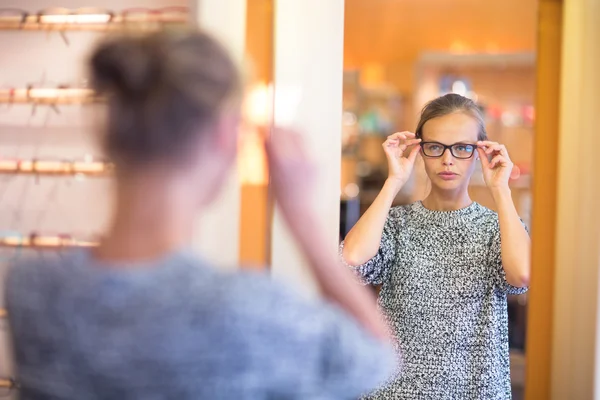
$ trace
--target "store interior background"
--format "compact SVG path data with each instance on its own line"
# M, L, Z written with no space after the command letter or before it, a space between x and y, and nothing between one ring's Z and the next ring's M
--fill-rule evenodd
M532 161L535 109L537 2L513 0L489 1L459 0L455 1L433 0L373 1L347 0L345 15L343 148L341 194L341 236L345 234L374 199L387 176L387 165L381 144L387 135L397 131L414 131L421 108L431 99L450 91L471 97L484 110L489 139L506 145L512 159L519 168L521 176L510 183L514 200L521 218L530 226ZM520 399L524 391L525 337L527 299L527 295L509 298L509 328L514 398ZM396 199L397 205L423 199L428 191L427 178L420 162L412 178ZM495 207L478 169L471 180L470 193L474 200L490 208Z
M449 92L454 92L469 96L484 109L489 139L505 144L520 173L518 178L511 181L512 194L520 216L529 227L531 220L531 187L535 110L537 1L417 0L345 0L342 134L342 157L340 191L340 240L375 198L387 175L387 165L381 145L387 135L397 131L414 131L420 110L428 100ZM269 86L272 75L270 53L272 46L270 26L266 22L271 18L272 2L264 0L248 1L247 49L254 68L257 93ZM260 241L269 234L268 223L268 206L254 207L258 204L267 204L267 185L242 185L242 197L253 201L242 202L242 208L255 209L254 213L242 212L242 234L262 225L265 234L253 241L241 240L241 259L251 264L259 265L268 260L268 245ZM527 310L527 295L509 298L510 337L513 389L516 400L523 395L525 368L525 338ZM424 198L428 189L428 182L420 162L411 180L397 198L395 204L400 205ZM480 173L475 172L470 188L472 199L493 209L493 202Z

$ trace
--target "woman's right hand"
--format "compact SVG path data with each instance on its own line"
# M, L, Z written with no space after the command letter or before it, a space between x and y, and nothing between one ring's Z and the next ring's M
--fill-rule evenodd
M418 151L419 153L421 139L416 139L414 133L406 131L395 133L387 137L386 141L382 145L388 161L388 179L398 185L398 191L407 182L411 175ZM408 147L414 145L409 154L405 158L404 153Z

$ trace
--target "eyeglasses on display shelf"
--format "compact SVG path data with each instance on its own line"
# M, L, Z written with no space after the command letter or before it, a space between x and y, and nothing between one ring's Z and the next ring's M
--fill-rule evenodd
M67 248L89 248L98 246L98 240L89 238L77 238L67 233L60 233L56 234L33 232L27 235L22 235L17 233L7 234L0 233L0 247L15 248L28 248L42 250L62 249Z
M35 22L39 25L46 28L59 28L63 27L103 26L111 22L114 16L113 12L105 9L97 8L86 8L72 9L56 7L42 10L37 13L37 19Z
M18 232L6 231L0 231L0 263L11 263L20 258L24 253L29 257L35 255L44 257L52 255L62 257L61 250L65 250L77 248L93 248L99 246L99 237L92 235L77 235L66 233L32 232L28 234L22 234ZM4 313L0 312L0 318L6 317L6 310L1 309Z
M43 105L50 106L58 115L60 112L59 105L82 105L102 102L102 98L96 94L94 90L86 87L72 87L68 85L59 85L53 86L45 85L31 84L24 88L17 88L13 87L5 88L0 88L0 103L7 104L8 109L14 104L32 104L32 115L35 115L38 106Z
M14 8L0 8L0 29L43 30L53 30L60 31L75 30L110 31L135 28L146 29L160 28L167 24L187 24L189 12L188 7L136 8L126 9L121 12L117 12L101 8L85 8L71 9L59 7L54 7L35 12Z
M123 10L119 16L122 23L127 26L135 25L137 24L143 27L148 24L158 24L162 25L175 24L184 24L188 22L189 16L189 9L186 7L178 7L174 6L155 9L145 8L132 8Z
M114 170L114 166L111 162L95 160L91 157L83 160L62 160L40 159L21 160L17 159L0 159L0 174L25 174L42 175L75 176L86 176L95 177L110 176Z

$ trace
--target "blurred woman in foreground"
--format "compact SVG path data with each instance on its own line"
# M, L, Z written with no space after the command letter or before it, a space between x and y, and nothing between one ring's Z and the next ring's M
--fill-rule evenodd
M328 252L316 219L308 207L311 182L305 173L308 167L296 135L279 130L266 145L274 190L281 209L329 303L304 301L264 276L254 273L227 273L215 268L188 251L195 215L215 199L229 170L235 165L239 117L240 80L233 62L220 45L205 33L181 32L117 38L103 42L91 56L90 68L97 91L108 97L108 114L103 140L105 152L116 164L116 206L111 226L98 248L67 253L60 261L23 261L11 269L6 293L23 399L178 399L355 398L379 385L394 369L394 355L387 342L387 331L377 313L375 301L364 288L355 286L349 272L338 267L335 255Z

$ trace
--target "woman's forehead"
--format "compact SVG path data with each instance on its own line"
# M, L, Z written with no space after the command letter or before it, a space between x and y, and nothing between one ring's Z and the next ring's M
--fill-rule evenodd
M479 126L478 122L472 117L462 113L456 113L431 119L424 124L422 131L422 139L425 141L437 141L442 143L475 142L478 140Z

